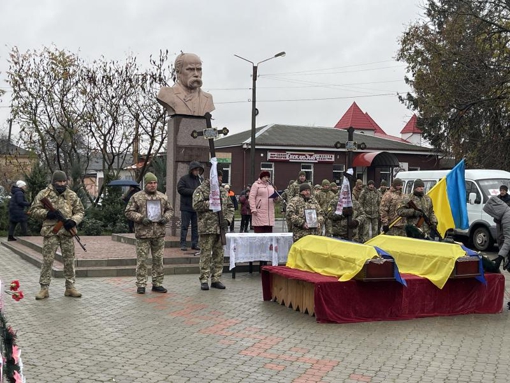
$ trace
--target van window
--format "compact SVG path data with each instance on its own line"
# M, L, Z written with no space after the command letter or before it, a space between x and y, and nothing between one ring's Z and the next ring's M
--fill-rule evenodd
M510 180L506 179L486 179L477 181L479 186L482 191L483 197L483 204L487 201L489 197L499 195L499 189L501 185L509 186L509 182Z
M475 204L480 204L481 202L481 196L477 186L476 185L473 181L467 181L465 182L466 186L466 201L469 201L469 194L471 193L475 193L476 195Z
M424 193L427 194L437 182L434 180L423 180L424 184ZM406 194L409 194L413 192L414 179L406 182L404 193Z
M424 181L425 187L424 192L425 194L428 193L437 182L434 180L426 180Z
M410 194L412 192L413 188L414 181L408 181L406 184L404 193L406 194Z

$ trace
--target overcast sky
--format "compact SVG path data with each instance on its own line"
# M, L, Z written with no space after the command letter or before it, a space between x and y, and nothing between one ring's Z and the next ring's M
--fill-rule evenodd
M9 51L16 45L21 52L51 45L77 53L88 62L98 58L122 60L130 54L137 55L139 63L147 63L150 55L158 55L159 50L168 49L172 56L181 51L195 53L203 60L203 89L213 94L216 109L213 113L213 126L228 127L233 133L251 128L251 64L236 58L236 54L256 63L285 50L287 56L260 63L257 85L258 126L274 123L313 126L334 126L354 101L388 133L397 136L412 115L397 99L396 92L405 93L408 89L404 82L405 65L395 61L399 38L408 25L421 17L423 0L315 0L260 0L254 1L232 0L202 1L142 0L35 0L13 1L1 0L0 5L0 88L7 91L0 104L0 130L6 129L9 110L10 89L5 82Z

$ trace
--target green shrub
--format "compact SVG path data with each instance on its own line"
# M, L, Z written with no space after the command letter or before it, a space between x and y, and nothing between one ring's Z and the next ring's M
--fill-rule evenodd
M9 226L9 210L8 205L9 207L9 201L8 199L4 199L0 204L0 231L6 231L7 233Z
M121 222L119 221L111 228L111 232L114 233L125 233L129 232L129 229L127 223Z
M103 222L96 219L92 218L85 217L83 221L81 222L80 227L81 231L85 235L94 236L98 236L102 234L103 230Z

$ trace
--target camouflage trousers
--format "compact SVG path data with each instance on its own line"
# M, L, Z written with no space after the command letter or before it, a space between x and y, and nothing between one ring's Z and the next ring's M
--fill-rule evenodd
M364 229L365 231L363 235L365 241L367 241L372 238L378 235L379 233L379 221L378 217L372 218L366 217L364 224Z
M52 235L43 239L43 247L42 252L43 260L39 282L41 286L49 286L51 281L52 268L56 252L59 246L60 246L64 267L63 272L65 280L65 284L66 288L70 288L74 286L75 280L75 251L74 240L72 237L60 235Z
M398 227L394 226L390 228L390 230L385 234L395 236L400 236L407 237L405 230L403 227Z
M293 231L292 228L292 222L290 218L286 218L287 228L287 232L291 232Z
M164 237L158 238L136 239L136 252L137 256L136 277L136 285L139 287L145 287L148 280L148 269L146 263L149 253L152 253L152 262L151 273L153 286L158 286L162 285L164 277L163 262L163 258L165 242Z
M320 228L316 228L306 229L294 227L293 230L293 242L297 241L303 237L309 235L321 235L321 231Z
M367 224L363 221L361 222L360 222L357 228L358 235L357 235L359 244L360 243L363 243L368 239L364 236L366 236L366 230Z
M332 235L333 229L331 220L327 219L325 223L325 236L327 237L331 237Z
M200 273L199 279L201 283L207 283L210 277L212 283L219 282L223 271L224 253L223 245L221 243L221 236L218 234L200 234L199 238L200 250L200 259L199 263Z

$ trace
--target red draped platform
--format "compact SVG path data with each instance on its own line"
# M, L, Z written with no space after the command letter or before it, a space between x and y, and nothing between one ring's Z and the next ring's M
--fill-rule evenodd
M490 314L502 312L505 280L502 274L485 274L487 285L473 278L449 279L443 289L438 288L426 279L410 274L401 274L407 283L407 287L395 281L365 282L352 280L344 282L338 282L337 278L280 266L265 266L262 272L263 299L266 301L273 300L299 311L315 315L317 322L324 323L344 323L386 320L400 320L424 317L469 314Z

